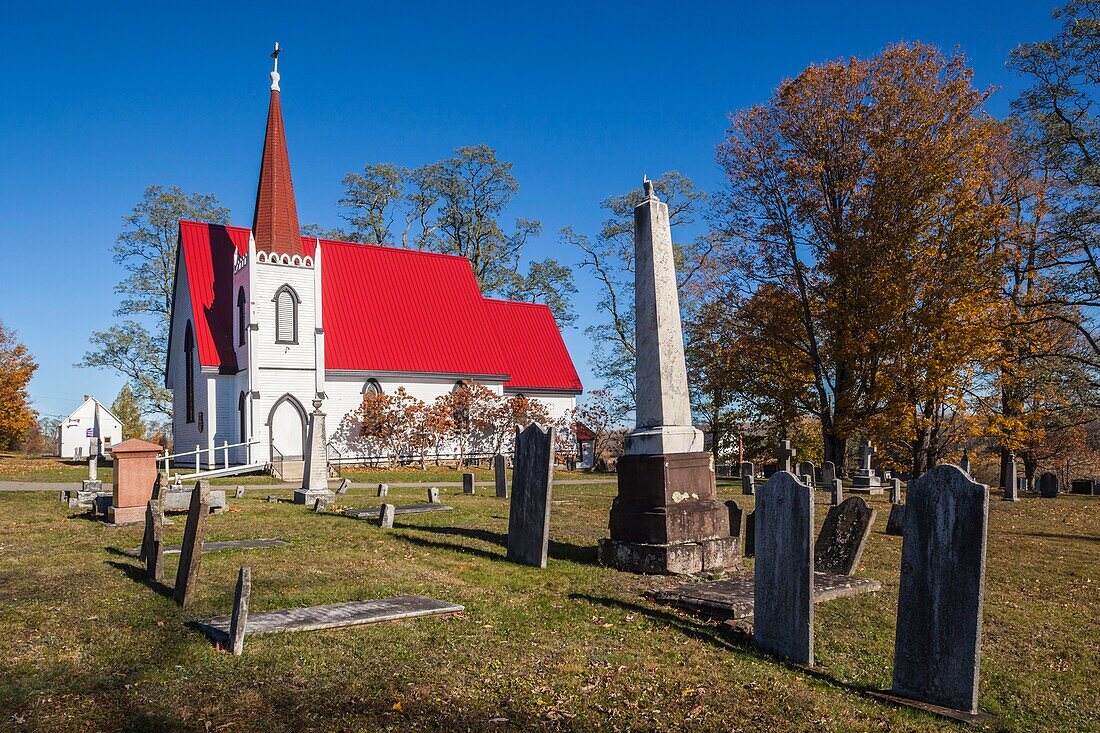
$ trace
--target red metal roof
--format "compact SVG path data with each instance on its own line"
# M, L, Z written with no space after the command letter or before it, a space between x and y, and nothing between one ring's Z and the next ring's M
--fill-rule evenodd
M195 337L200 365L224 368L230 371L237 370L233 340L233 319L234 297L232 286L234 263L237 254L245 256L248 250L249 230L245 228L186 221L179 221L181 256L187 271ZM173 326L183 328L183 323Z
M253 229L257 250L292 255L301 254L301 242L283 120L281 112L280 91L272 90L270 95L269 110L254 212Z
M516 389L545 389L581 391L581 383L550 308L545 305L498 300L485 298L484 302L487 308L503 353L507 355L510 378L503 386Z
M508 388L580 391L582 385L548 306L483 298L467 258L371 245L321 240L322 294L326 369L372 372L412 372L504 378ZM180 221L181 254L187 270L200 364L236 371L233 335L234 306L232 283L235 255L247 255L249 229ZM313 257L317 244L313 238L301 237L302 254Z

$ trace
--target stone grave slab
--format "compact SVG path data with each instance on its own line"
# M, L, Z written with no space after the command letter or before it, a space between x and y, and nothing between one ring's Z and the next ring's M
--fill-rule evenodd
M451 506L440 504L425 504L421 505L416 505L396 506L394 510L394 515L397 516L408 514L414 514L447 511L453 510ZM345 510L343 515L357 519L365 520L378 519L381 507L354 508Z
M289 546L289 542L281 539L269 538L262 539L240 540L213 542L204 542L201 549L204 554L215 552L230 550L265 549L269 548ZM164 554L177 554L181 552L181 545L170 545L163 548ZM127 555L133 557L140 557L141 549L129 549L122 552Z
M828 511L814 546L814 570L821 572L842 575L852 575L857 568L877 513L875 509L871 507L860 497L850 497Z
M361 625L402 619L458 613L464 611L464 606L420 596L406 595L380 600L356 601L249 614L244 632L246 636L297 631L310 631ZM194 622L200 629L215 642L224 642L228 640L232 616L222 616Z
M753 574L740 573L727 578L715 581L683 584L670 589L648 591L646 596L657 603L674 607L704 616L720 619L747 619L752 617L755 597ZM873 579L814 572L813 577L815 604L881 590L881 583Z
M169 489L160 494L161 509L166 513L189 512L192 492L190 489ZM215 490L211 489L208 493L209 497L209 510L219 514L226 506L226 495L224 490Z

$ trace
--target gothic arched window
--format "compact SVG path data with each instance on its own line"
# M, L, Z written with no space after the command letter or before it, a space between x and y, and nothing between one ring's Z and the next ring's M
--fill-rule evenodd
M186 376L185 377L186 422L190 423L194 422L194 374L195 370L194 355L195 348L193 331L191 322L189 320L186 325L184 343Z
M363 391L364 394L382 394L383 391L378 380L372 378L367 380L364 386Z
M285 344L298 344L298 306L301 301L294 289L284 283L277 291L274 298L275 306L275 325L276 343Z
M238 329L238 344L242 346L246 344L247 316L247 301L244 288L242 287L238 290L237 305Z

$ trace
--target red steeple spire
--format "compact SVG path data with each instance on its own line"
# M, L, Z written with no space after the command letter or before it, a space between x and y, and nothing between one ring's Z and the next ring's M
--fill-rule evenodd
M275 60L274 69L271 73L271 93L252 230L257 250L285 254L303 254L281 109L278 64L279 47L277 42L272 56Z

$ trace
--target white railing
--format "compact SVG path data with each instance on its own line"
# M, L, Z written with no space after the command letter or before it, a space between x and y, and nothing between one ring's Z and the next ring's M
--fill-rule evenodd
M229 469L229 453L230 449L243 447L247 448L252 445L261 443L257 438L252 440L231 444L224 440L222 446L210 446L203 448L197 444L194 451L169 454L166 448L163 456L158 457L158 463L164 467L157 470L162 470L171 477L171 467L174 460L189 456L194 456L194 473L202 472L202 454L207 453L207 470L218 470L216 459L216 454L220 451L222 455L222 464L221 469ZM248 463L247 456L244 463Z

